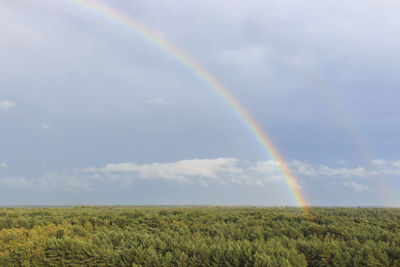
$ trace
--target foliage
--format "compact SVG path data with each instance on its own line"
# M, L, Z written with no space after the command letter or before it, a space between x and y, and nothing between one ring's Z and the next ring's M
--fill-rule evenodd
M366 208L311 208L311 218L304 215L300 209L294 208L214 207L88 207L83 206L63 208L14 208L0 209L0 266L199 266L400 266L400 209Z

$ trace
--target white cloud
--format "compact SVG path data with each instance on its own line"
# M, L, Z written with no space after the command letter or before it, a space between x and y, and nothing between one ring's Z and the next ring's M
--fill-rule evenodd
M366 178L374 174L374 172L366 169L366 168L360 166L355 168L336 168L323 165L317 167L297 160L290 162L290 166L297 175L301 176L329 178L348 178L346 179L355 178Z
M173 183L189 183L207 187L214 183L225 185L236 185L262 187L283 182L283 176L277 162L270 160L253 162L240 160L236 158L216 158L214 159L193 159L164 163L157 162L146 164L139 164L131 162L113 163L107 164L102 167L76 169L60 172L45 172L41 175L32 179L30 184L25 178L1 178L0 183L5 185L24 186L30 186L44 191L59 190L73 191L80 190L90 191L95 186L100 185L126 187L139 180L156 181L164 180ZM315 167L311 164L296 160L289 164L290 171L297 179L290 182L294 186L300 187L307 182L306 177L326 179L338 185L342 184L359 192L369 190L368 186L358 183L354 179L369 178L374 172L363 167L349 168L336 168L323 165ZM343 183L336 183L336 179L348 179ZM386 163L392 167L398 163L394 161Z
M207 187L210 183L231 184L238 184L248 186L264 186L271 183L275 183L282 180L282 175L276 162L271 160L266 161L250 162L242 161L235 158L217 158L215 159L199 159L176 161L178 162L164 163L138 164L126 162L127 163L109 164L100 168L87 168L82 171L86 173L96 174L98 179L105 179L109 181L120 181L126 183L132 183L135 179L150 180L167 180L176 182L197 183Z
M386 160L380 159L376 159L372 161L372 164L376 166L383 166L387 165L388 162Z
M146 180L151 181L164 180L179 183L196 183L202 186L209 186L213 183L228 185L237 185L262 187L272 183L283 182L283 177L277 162L271 160L252 162L240 160L236 158L217 158L215 159L194 159L165 163L156 162L147 164L139 164L131 162L113 163L106 164L102 167L78 169L62 173L46 173L41 179L40 183L43 188L64 187L67 189L75 189L80 187L90 189L91 185L100 183L127 186L132 184L137 180ZM297 180L290 182L300 188L300 184L304 184L304 178L311 177L334 180L337 179L347 179L346 186L350 186L356 190L367 190L363 185L353 182L352 179L368 178L374 173L363 167L349 168L337 168L325 166L316 166L296 160L289 164L290 170Z
M30 186L30 184L27 179L26 179L22 177L0 177L0 184L4 186L15 187L21 188L24 187Z
M167 180L175 182L194 183L198 183L203 186L207 186L211 183L230 184L238 184L248 186L266 186L268 183L281 181L281 175L277 164L273 161L246 162L235 158L217 158L215 159L201 159L185 160L168 163L164 163L138 164L126 162L127 163L109 164L100 168L87 168L81 171L87 174L96 175L96 179L101 179L111 181L120 181L128 184L137 179L148 180Z
M41 127L42 130L46 131L50 131L54 129L53 126L52 126L48 124L42 124Z
M393 163L392 161L392 166L399 168L400 168L400 161L394 161Z
M0 162L0 169L7 169L8 168L8 164L4 162Z
M297 174L307 176L314 177L318 175L318 173L316 169L311 165L306 163L304 163L298 160L296 160L289 164Z
M393 160L389 160L377 159L372 161L372 164L377 168L378 172L378 173L386 175L400 175L400 161Z
M142 179L161 179L185 181L189 178L194 177L198 177L216 179L224 174L236 174L241 172L240 169L235 166L238 160L233 158L220 158L216 159L204 159L184 160L171 163L156 163L139 165L131 163L108 164L104 167L97 170L100 172L105 173L116 172L135 173Z
M38 177L34 178L35 183L32 183L32 186L37 188L42 191L62 190L67 191L80 191L78 190L90 191L91 190L90 186L90 182L94 180L94 177L90 175L89 176L79 170L70 170L72 171L54 172L46 172Z
M347 187L349 187L353 189L358 192L369 191L369 187L366 185L354 182L346 182L343 184Z
M364 167L350 168L333 168L326 166L321 166L318 171L318 174L322 176L332 176L346 178L352 178L356 177L361 178L365 178L369 176L370 174Z
M5 101L0 101L0 109L3 110L9 110L15 107L16 105L15 103L9 100L3 100Z
M264 175L264 179L272 181L274 180L276 181L280 181L282 176L279 169L278 165L275 161L271 160L267 160L269 161L259 161L255 163L255 165L250 167L249 170L257 172Z
M74 170L62 172L46 172L41 175L33 185L44 191L50 191L54 189L60 189L69 191L82 189L88 191L96 184L103 184L126 187L130 185L136 180L148 180L152 181L159 180L164 180L181 183L190 183L197 182L203 186L208 186L211 182L226 183L232 183L231 178L237 175L240 176L243 170L236 166L239 160L232 158L219 158L215 159L204 159L184 160L175 162L167 163L135 164L130 162L113 164L108 164L103 167L97 168L74 169Z
M68 177L66 180L66 185L68 189L72 190L83 189L87 191L90 191L90 188L87 180L83 179L82 179L79 177L75 177L71 176L73 177Z

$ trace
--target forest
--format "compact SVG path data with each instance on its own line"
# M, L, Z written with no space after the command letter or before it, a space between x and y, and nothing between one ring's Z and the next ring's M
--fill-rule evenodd
M310 214L306 216L301 209L288 207L263 208L259 207L146 207L114 206L100 207L78 206L77 207L31 208L0 208L0 266L400 266L400 209L390 208L310 208Z

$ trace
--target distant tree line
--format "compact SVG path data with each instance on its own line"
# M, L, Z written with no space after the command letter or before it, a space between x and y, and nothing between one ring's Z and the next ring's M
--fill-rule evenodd
M18 208L0 209L0 266L400 266L400 210L384 208L312 208L310 217L304 215L299 208L268 208L190 207L186 208L172 207L82 207L66 208Z

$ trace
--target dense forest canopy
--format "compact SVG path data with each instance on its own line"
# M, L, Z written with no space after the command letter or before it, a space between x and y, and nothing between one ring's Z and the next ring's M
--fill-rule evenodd
M311 218L304 215L301 209L293 208L217 207L87 207L83 206L59 208L0 208L0 266L206 266L400 266L400 210L387 208L311 208Z

